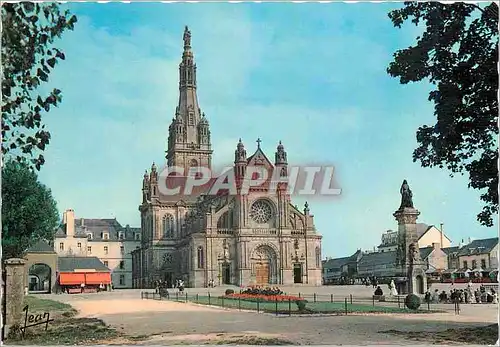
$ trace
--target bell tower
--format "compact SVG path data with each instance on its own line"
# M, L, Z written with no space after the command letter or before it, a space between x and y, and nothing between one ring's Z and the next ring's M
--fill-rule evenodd
M198 104L197 91L196 65L194 61L194 57L191 47L191 33L186 25L184 32L183 40L184 42L184 49L181 62L179 66L179 101L175 111L175 115L169 127L168 144L168 148L166 152L167 166L176 166L184 168L186 175L188 169L193 166L201 166L211 168L211 161L212 153L209 124L205 114L201 112Z

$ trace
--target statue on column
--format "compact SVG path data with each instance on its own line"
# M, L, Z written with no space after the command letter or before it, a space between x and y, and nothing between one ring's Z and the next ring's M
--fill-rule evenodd
M418 246L414 243L411 243L409 246L408 253L409 251L409 256L410 264L414 264L418 261L419 257L419 250Z
M401 204L400 209L409 208L414 208L412 198L412 192L406 180L404 180L400 189L401 199Z

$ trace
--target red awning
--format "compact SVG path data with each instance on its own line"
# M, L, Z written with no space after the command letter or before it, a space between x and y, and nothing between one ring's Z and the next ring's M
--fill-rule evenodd
M62 285L80 285L85 282L85 273L76 273L70 272L72 273L60 273L59 276L59 284Z
M111 284L111 274L107 272L96 272L94 273L86 273L85 276L86 284L92 285L107 284Z
M111 283L111 274L108 272L83 272L79 273L68 272L59 273L59 285L80 285L83 283L87 285L98 285L102 283L106 285Z

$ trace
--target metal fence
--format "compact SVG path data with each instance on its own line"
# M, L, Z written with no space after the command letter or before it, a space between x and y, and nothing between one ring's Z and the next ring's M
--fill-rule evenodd
M344 315L355 313L406 313L443 312L443 303L437 304L429 302L422 302L418 310L410 310L405 307L404 296L384 297L373 296L371 297L354 297L350 295L346 297L336 296L332 294L328 295L311 294L305 295L303 294L293 295L303 300L292 300L294 299L281 300L278 295L273 299L269 300L259 299L253 299L237 296L233 298L220 295L214 295L209 292L206 295L202 294L192 294L177 291L173 292L163 291L161 294L157 292L141 292L141 299L166 300L178 302L193 303L235 309L271 313L278 315L309 314L316 313ZM446 311L450 310L452 304L455 314L460 314L460 302L456 301L446 305Z

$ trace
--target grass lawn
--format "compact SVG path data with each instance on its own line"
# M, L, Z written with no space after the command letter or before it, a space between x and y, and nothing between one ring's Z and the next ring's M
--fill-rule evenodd
M257 310L272 313L286 314L290 313L295 314L299 313L298 307L294 302L263 302L248 301L244 300L222 298L218 297L198 296L188 296L187 301L200 304L217 306L237 309L252 310ZM438 311L429 311L426 309L422 309L414 311L405 308L393 307L379 305L375 306L368 304L347 303L347 309L348 313L435 313ZM306 305L306 310L300 313L328 313L345 314L345 303L341 302L331 302L324 301L320 302L308 302ZM170 299L182 302L186 302L186 296L175 297L171 296Z
M77 311L69 305L56 301L30 296L25 296L24 305L29 305L29 314L42 314L46 312L50 312L50 318L55 320L50 322L46 331L44 324L37 326L27 328L24 338L21 337L19 330L13 327L7 339L7 343L11 345L61 345L96 344L101 341L106 341L120 336L115 330L106 326L102 320L91 318L76 318Z

